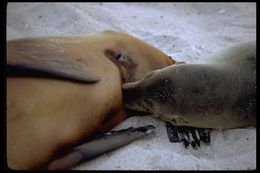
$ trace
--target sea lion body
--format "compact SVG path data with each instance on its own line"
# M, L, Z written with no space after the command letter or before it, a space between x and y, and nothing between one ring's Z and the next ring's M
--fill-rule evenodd
M256 124L256 43L253 41L236 45L222 50L197 64L178 64L174 65L150 72L142 80L131 83L124 84L123 89L124 99L126 103L126 107L135 110L150 112L157 118L170 122L175 125L180 126L187 126L203 128L219 128L224 129L228 128L249 127L254 127Z
M149 71L168 66L174 62L166 55L156 48L132 36L124 33L109 31L86 36L65 36L30 38L11 40L7 42L7 57L12 58L18 50L18 57L24 53L36 56L45 56L54 55L82 65L89 72L96 75L100 78L99 82L93 83L86 83L42 77L21 76L17 77L7 77L7 91L6 95L7 103L7 163L9 168L14 169L37 169L49 163L54 157L57 152L66 147L74 145L81 141L101 131L105 131L110 129L126 118L126 115L123 107L121 87L122 82L129 82L138 80ZM41 54L36 54L33 52L44 52Z

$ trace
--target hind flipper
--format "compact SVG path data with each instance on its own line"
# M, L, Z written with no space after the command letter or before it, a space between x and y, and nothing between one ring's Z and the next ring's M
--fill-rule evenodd
M7 55L6 70L7 76L32 76L51 77L55 77L84 82L97 82L101 79L99 77L88 72L79 64L70 61L63 58L46 52L33 50L28 51L7 47Z
M199 146L200 148L200 141L201 141L207 144L210 144L210 134L212 130L213 129L205 128L200 128L181 126L175 126L168 122L166 122L166 125L168 137L171 143L172 142L174 143L179 142L183 142L183 143L186 149L190 144L193 148L194 149L198 149Z

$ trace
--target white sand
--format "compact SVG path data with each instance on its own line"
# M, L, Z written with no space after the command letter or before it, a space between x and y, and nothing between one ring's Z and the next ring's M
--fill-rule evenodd
M209 55L221 48L243 41L256 39L256 3L160 3L79 3L64 3L60 4L54 3L9 3L7 7L7 39L36 36L55 35L71 35L88 34L109 29L127 32L136 36L152 44L177 60L195 63L199 59L203 56ZM170 143L167 136L166 129L163 122L150 117L132 117L116 127L116 129L126 128L130 126L134 127L152 124L157 127L155 134L136 141L126 146L112 152L110 152L90 161L83 163L75 168L81 170L85 169L92 170L116 170L120 169L135 170L239 170L256 169L256 128L226 130L222 131L220 130L212 132L212 143L208 146L204 145L196 151L191 148L187 149L180 143Z

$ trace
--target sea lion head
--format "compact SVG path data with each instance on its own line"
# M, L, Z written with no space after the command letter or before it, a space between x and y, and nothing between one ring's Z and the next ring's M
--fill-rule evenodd
M107 49L103 53L109 58L116 64L120 71L122 78L122 83L129 82L133 82L141 79L144 75L153 70L159 69L173 64L176 62L172 58L153 46L133 36L126 33L111 31L110 30L102 32L108 36L113 36L113 40L116 40L115 46Z
M153 113L156 112L158 115L163 113L162 111L162 107L166 107L174 101L174 89L173 85L174 79L173 81L171 77L168 77L168 73L164 69L160 69L152 71L146 74L141 80L134 82L123 84L123 91L125 106L126 108L138 111L141 111ZM158 106L160 107L160 112L156 111L159 110Z

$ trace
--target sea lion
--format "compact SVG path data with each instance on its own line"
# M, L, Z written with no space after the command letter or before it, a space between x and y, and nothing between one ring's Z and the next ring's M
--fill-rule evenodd
M153 113L155 117L171 123L177 126L186 126L202 128L207 128L226 129L231 128L256 127L256 41L251 41L238 44L222 50L208 58L205 58L200 62L196 64L183 63L174 65L150 72L144 76L141 80L135 82L123 84L123 96L126 108Z
M38 169L46 165L55 158L57 153L63 149L77 144L82 140L90 137L102 131L106 131L112 128L127 117L123 106L122 97L121 84L125 82L132 82L138 80L150 71L168 66L176 62L158 49L129 34L112 31L105 31L96 34L84 36L54 36L31 38L16 39L7 41L6 89L7 131L7 163L9 168L19 170Z

